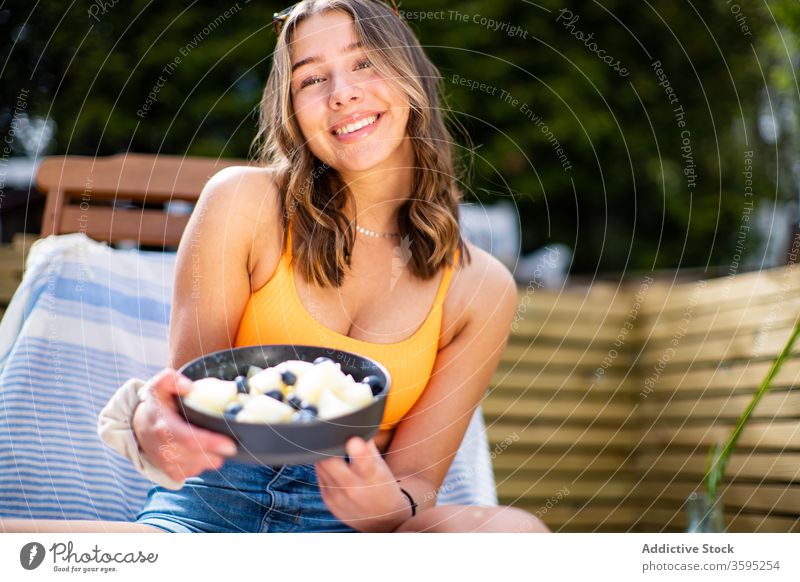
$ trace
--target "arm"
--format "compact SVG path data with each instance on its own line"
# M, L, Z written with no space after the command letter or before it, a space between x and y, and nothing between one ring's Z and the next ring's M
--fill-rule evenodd
M321 489L327 505L338 518L363 531L392 531L411 516L408 501L399 490L400 485L412 495L420 511L435 505L438 490L461 442L474 410L482 398L506 344L517 303L516 284L507 269L489 254L473 250L474 261L463 274L461 285L470 292L463 311L462 327L451 342L439 351L430 380L423 394L397 428L384 461L372 443L364 444L355 438L348 445L348 453L352 460L350 467L341 459L330 459L317 464Z
M462 440L473 413L483 397L506 345L518 300L516 284L508 270L496 259L488 255L478 260L479 253L473 252L476 263L467 279L475 290L466 309L466 323L453 340L438 353L431 378L423 394L398 427L385 460L395 476L416 501L420 510L435 505L438 491Z
M169 327L169 340L171 364L175 369L203 354L232 347L245 306L250 294L250 274L254 268L253 249L256 243L269 243L271 247L279 246L283 229L280 223L277 191L262 169L236 168L226 169L213 176L204 189L181 240L177 255L176 273ZM271 236L262 235L269 228Z
M250 273L253 267L252 250L255 244L267 245L280 240L282 229L276 215L279 207L277 193L264 169L229 168L217 174L206 185L184 233L178 251L169 330L171 364L175 368L205 353L231 347L250 291ZM190 425L178 415L174 396L189 390L190 382L170 369L151 379L148 390L133 413L132 432L142 456L165 474L172 483L180 486L184 478L221 465L225 457L236 453L232 439ZM267 233L275 237L268 241L261 233Z

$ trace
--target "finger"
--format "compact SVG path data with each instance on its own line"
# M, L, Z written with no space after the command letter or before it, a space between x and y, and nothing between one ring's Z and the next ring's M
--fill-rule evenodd
M236 441L228 436L203 429L196 428L192 428L192 433L196 443L202 449L208 453L228 457L235 455L238 449Z
M236 442L230 437L191 425L176 413L172 412L166 413L163 419L165 425L162 429L162 440L168 442L172 439L181 445L191 449L199 449L205 452L213 453L224 456L231 456L236 454L237 450Z
M337 505L335 493L331 488L329 482L326 477L318 474L318 479L320 495L327 508L336 515L334 511Z
M226 460L224 456L213 453L207 453L205 457L205 463L208 469L220 469Z
M378 460L379 455L373 452L377 450L370 447L361 437L353 437L347 442L346 447L351 460L350 467L354 473L363 479L368 480L374 479L378 472L379 467Z
M217 470L222 467L225 461L225 457L211 453L207 453L201 452L185 460L179 455L176 460L186 471L190 470L195 475L207 470Z
M164 368L150 380L150 391L160 400L166 402L173 402L175 396L188 394L192 388L192 381L188 378L175 370L170 368Z
M316 474L318 483L321 489L326 489L328 486L328 478L323 469L318 466L316 468Z
M189 461L181 459L181 462L176 462L170 465L167 465L163 468L168 475L175 480L185 480L188 478L194 477L208 470L207 464L196 459Z
M343 458L337 458L326 459L322 468L324 476L326 477L330 487L341 490L357 486L360 481L353 472Z
M349 464L343 458L336 457L327 460L323 469L326 473L330 482L337 487L348 487L356 484L357 479Z
M152 395L148 400L148 416L157 427L159 434L159 439L162 444L176 441L185 447L205 450L226 456L235 455L237 451L236 442L228 436L194 426L187 422L177 411L175 400L170 397L167 404Z
M331 484L331 478L324 467L317 463L316 467L316 471L317 479L321 486L326 488L330 488Z
M164 451L163 457L165 461L163 468L171 477L177 480L195 476L209 470L218 470L225 464L225 457L211 453L206 453L202 451L192 454L186 454L179 451Z
M328 506L333 502L336 492L330 481L330 477L323 471L317 473L317 478L319 485L321 495Z
M174 379L175 379L174 386L175 390L175 394L180 395L185 395L191 392L193 384L192 380L176 371Z
M331 465L344 460L342 457L331 455L324 459L320 460L315 463L315 467L319 468L320 466L324 470L329 468ZM345 460L345 466L347 463Z

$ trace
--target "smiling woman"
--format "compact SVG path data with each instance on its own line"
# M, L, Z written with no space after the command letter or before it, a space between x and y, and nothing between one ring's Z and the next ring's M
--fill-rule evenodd
M302 2L284 13L271 73L262 100L259 157L276 169L276 182L296 214L295 222L300 238L308 243L298 248L297 262L309 278L321 285L337 285L354 242L355 226L350 217L359 212L353 207L357 201L372 215L355 222L371 224L376 231L401 233L413 241L407 265L412 274L427 280L440 271L457 248L468 256L458 229L458 193L452 151L454 143L445 126L440 105L440 76L408 27L388 5L377 1L355 2Z
M359 353L383 363L393 377L381 428L374 440L351 439L347 444L348 459L328 458L313 465L255 466L230 460L237 448L229 438L190 426L176 414L174 395L187 393L192 383L173 369L166 369L146 383L140 398L122 388L101 414L101 426L132 426L135 440L101 429L104 438L161 485L152 489L135 527L177 532L284 531L402 532L415 531L548 531L536 517L519 509L504 507L436 506L437 493L506 344L517 303L517 291L512 276L498 260L462 240L458 224L458 192L451 142L440 108L439 74L409 29L392 8L375 0L306 0L283 12L273 66L263 97L258 141L261 167L229 168L213 177L206 186L179 247L170 333L171 359L175 368L205 353L237 346L265 344L312 344ZM121 531L131 531L133 524L116 524ZM96 527L109 532L116 525L105 523Z

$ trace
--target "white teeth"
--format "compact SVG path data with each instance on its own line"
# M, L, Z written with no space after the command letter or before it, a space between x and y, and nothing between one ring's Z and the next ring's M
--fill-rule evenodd
M338 129L333 132L337 135L342 135L351 133L355 131L373 123L378 119L378 115L374 115L363 119L357 122L343 127Z

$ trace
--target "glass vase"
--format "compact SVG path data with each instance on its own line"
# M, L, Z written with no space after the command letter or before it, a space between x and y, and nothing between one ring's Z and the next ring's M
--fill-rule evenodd
M687 533L722 533L725 531L723 507L722 499L718 498L712 501L710 497L704 492L692 492L687 499L686 506L688 514L688 520Z

